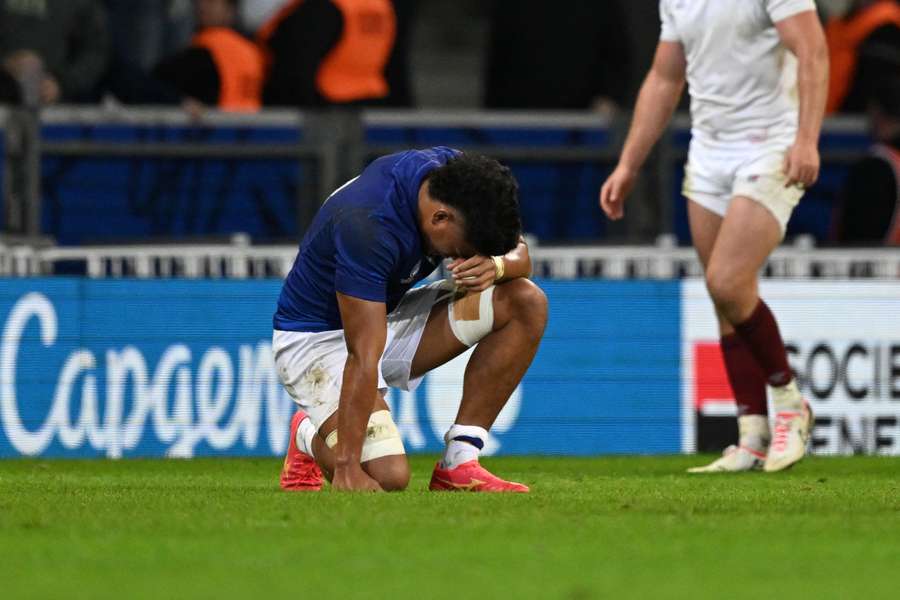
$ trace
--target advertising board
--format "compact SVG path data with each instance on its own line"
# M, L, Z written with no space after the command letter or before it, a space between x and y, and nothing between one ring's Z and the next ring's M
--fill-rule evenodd
M763 280L760 292L778 319L791 364L805 397L816 414L816 425L812 437L812 451L818 454L877 454L900 455L900 283L864 281L779 281ZM735 405L718 347L718 332L712 305L702 281L685 281L682 290L682 385L683 451L712 450L731 434L722 429L734 426Z
M292 403L280 385L272 365L271 320L281 281L102 280L51 278L47 279L0 279L0 456L128 457L132 456L279 455L285 451ZM540 281L550 300L550 322L536 360L493 427L487 451L520 454L675 453L681 446L679 412L679 285L673 282ZM443 433L452 422L462 394L465 355L429 374L416 393L392 392L388 395L409 452L435 452L441 450Z

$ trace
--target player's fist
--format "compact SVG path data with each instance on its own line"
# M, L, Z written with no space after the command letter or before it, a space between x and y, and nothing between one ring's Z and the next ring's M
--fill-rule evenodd
M624 203L625 199L632 190L636 179L636 172L629 168L620 164L615 169L601 187L599 201L600 206L609 219L616 220L621 219L624 214Z
M784 170L786 178L785 187L796 186L804 189L813 185L818 177L820 165L820 157L816 144L797 141L789 150L785 157Z

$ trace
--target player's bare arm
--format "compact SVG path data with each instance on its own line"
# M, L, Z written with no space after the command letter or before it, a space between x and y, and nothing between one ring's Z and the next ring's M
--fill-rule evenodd
M797 185L807 188L816 182L819 173L820 159L817 146L826 104L828 80L828 53L824 33L816 13L812 11L806 11L777 22L775 26L784 45L798 58L799 122L796 140L785 158L786 186Z
M478 255L465 259L457 258L447 266L456 284L473 292L483 291L495 283L525 277L530 277L532 270L532 266L527 244L521 237L518 244L513 250L502 256L490 257Z
M379 360L384 350L387 332L385 304L360 299L337 292L337 299L345 334L348 354L344 371L338 411L338 442L336 447L334 474L332 484L336 490L380 491L382 487L361 468L361 452L369 417L373 410L377 396Z
M632 189L638 172L650 151L665 129L678 103L684 88L686 72L686 57L681 43L661 41L657 47L653 64L642 85L638 98L632 123L617 166L600 190L600 206L609 218L618 221L624 214L624 201Z

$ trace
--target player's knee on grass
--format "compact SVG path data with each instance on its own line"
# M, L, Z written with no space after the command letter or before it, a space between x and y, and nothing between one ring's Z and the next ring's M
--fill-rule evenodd
M370 415L361 453L361 462L366 471L387 491L395 491L405 489L409 483L410 474L400 433L388 410L379 410ZM338 443L338 433L336 428L325 437L325 445L332 450Z
M374 479L379 483L383 490L388 491L404 491L408 486L411 474L407 458L405 455L399 455L387 456L379 458L363 463L364 470Z

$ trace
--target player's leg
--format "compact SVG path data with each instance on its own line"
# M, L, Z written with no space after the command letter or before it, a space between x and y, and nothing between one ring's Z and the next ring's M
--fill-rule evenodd
M762 468L770 438L767 414L765 377L749 350L722 314L716 309L720 335L720 345L729 382L733 391L738 410L738 422L739 438L737 446L730 446L721 457L708 465L689 469L693 473L726 472L744 471ZM724 217L696 202L688 200L688 215L693 244L705 272Z
M506 482L491 475L478 464L479 453L486 441L488 431L525 373L535 354L544 330L547 318L547 300L541 289L527 279L517 279L495 286L490 290L435 306L430 315L411 366L411 378L419 377L465 351L468 347L477 344L464 373L462 401L454 424L445 436L447 447L432 480L432 489L469 489L477 491L527 491L527 487Z
M738 326L750 317L759 304L758 283L758 272L772 252L781 242L782 233L778 222L768 209L758 202L750 198L738 196L733 199L723 220L706 268L706 281L708 289L717 309L725 319L739 330ZM772 383L783 383L779 378Z
M324 481L322 472L311 455L309 444L316 430L311 417L319 418L319 409L327 404L322 398L328 387L313 385L314 381L327 382L329 367L333 361L316 360L312 357L321 353L312 351L323 345L327 348L336 347L338 339L329 340L327 333L273 331L272 345L275 367L281 383L292 398L298 409L291 418L288 445L280 476L280 487L287 491L319 491ZM330 357L332 353L322 352L325 357Z
M369 421L366 438L363 447L361 466L385 491L401 491L407 488L410 478L410 470L398 429L392 420L383 394L379 392L372 415ZM334 470L334 448L337 442L337 413L333 413L322 425L310 440L309 446L312 454L323 471L326 478L330 481Z
M546 325L548 308L546 297L537 285L526 279L517 279L495 287L493 298L494 321L491 332L479 341L467 365L464 376L463 395L456 421L489 429L526 372L535 355Z
M276 368L282 384L300 408L291 420L289 446L281 476L281 487L287 490L319 490L323 481L322 467L330 478L334 465L333 449L337 442L337 410L340 397L343 369L346 362L346 345L341 331L316 333L276 332L273 338ZM382 394L378 393L373 402L373 412L369 420L362 456L364 469L386 490L405 489L409 479L409 470L399 432L392 420ZM385 383L380 381L379 386L384 387Z
M759 296L758 285L758 271L783 238L783 226L771 208L751 198L739 195L734 198L723 221L706 270L707 286L717 308L733 327L740 339L756 360L773 392L773 403L777 413L773 440L765 464L765 470L782 470L804 457L811 419L809 412L803 401L788 363L786 350L775 317Z
M322 473L331 482L335 464L334 449L337 443L337 413L332 414L318 429L305 412L299 411L293 417L291 432L291 444L300 455L288 451L282 476L282 487L290 490L320 489ZM367 435L364 442L361 467L386 491L400 491L408 487L410 472L399 432L393 422L383 395L379 393L374 410L369 420ZM308 473L312 463L319 470L318 481ZM288 483L284 482L288 472Z

